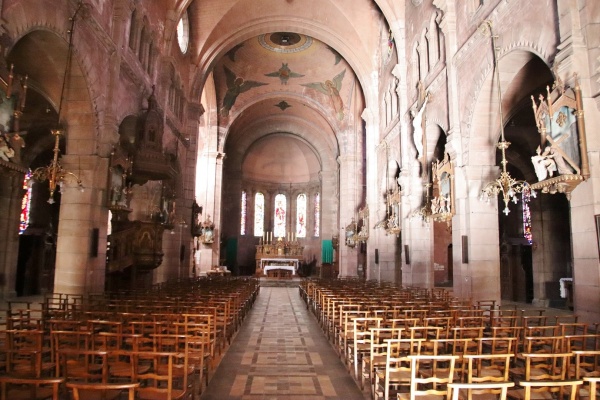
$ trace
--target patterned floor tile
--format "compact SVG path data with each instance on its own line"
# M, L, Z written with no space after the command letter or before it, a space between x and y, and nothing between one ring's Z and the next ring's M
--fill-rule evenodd
M336 399L363 400L369 397L361 392L320 329L313 316L309 314L299 295L297 288L263 287L253 308L228 350L201 398L205 400L259 400L291 399L296 400L331 400Z

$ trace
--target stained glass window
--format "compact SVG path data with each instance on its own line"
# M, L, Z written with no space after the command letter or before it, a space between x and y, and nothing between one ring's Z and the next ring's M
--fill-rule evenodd
M285 238L286 232L286 209L287 205L286 202L286 198L284 194L278 194L275 198L274 228L274 237L279 238Z
M314 234L315 238L320 236L320 193L316 193L314 199Z
M302 237L302 238L306 237L306 219L307 201L306 194L300 194L297 196L296 219L296 237Z
M254 210L255 214L254 217L254 236L263 236L264 232L264 222L265 202L263 193L258 192L255 196L255 203Z
M27 228L29 223L30 213L31 192L31 188L28 184L31 177L31 171L29 170L25 176L23 184L23 189L26 191L22 199L21 213L20 218L20 225L19 234L22 234Z
M524 188L522 192L523 217L523 233L525 238L531 246L533 243L532 231L531 222L531 214L529 204L531 194L529 188Z
M241 207L240 234L245 236L246 232L246 228L247 206L247 196L246 191L242 191L241 200Z

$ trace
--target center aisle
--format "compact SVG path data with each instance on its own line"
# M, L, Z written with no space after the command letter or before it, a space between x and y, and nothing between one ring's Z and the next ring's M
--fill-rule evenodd
M348 372L300 297L298 288L272 287L261 287L257 300L201 397L204 400L245 399L336 399L361 400L369 398L362 393Z

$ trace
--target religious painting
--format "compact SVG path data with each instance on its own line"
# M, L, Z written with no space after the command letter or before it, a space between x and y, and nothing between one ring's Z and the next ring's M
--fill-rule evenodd
M539 105L532 95L533 108L540 139L536 152L531 158L538 182L531 185L533 189L538 189L545 193L565 193L569 199L571 192L578 184L589 176L589 172L582 107L581 93L577 77L575 77L576 89L566 88L558 76L552 91L547 86L547 96L539 95Z

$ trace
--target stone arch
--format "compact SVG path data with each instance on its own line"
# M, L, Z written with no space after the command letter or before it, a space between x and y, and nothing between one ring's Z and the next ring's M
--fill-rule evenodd
M331 30L326 30L321 26L300 18L296 21L271 17L268 23L262 21L249 23L244 26L240 26L236 32L220 43L212 44L202 56L198 63L199 69L196 73L191 88L191 93L199 93L205 84L209 74L216 62L228 51L240 42L268 31L292 31L311 36L325 43L341 54L351 67L361 87L368 106L369 100L377 102L378 94L375 90L371 93L364 89L376 86L372 84L371 67L365 63L370 61L370 57L363 57L356 53L356 47L348 44L352 42L351 38L334 36ZM354 40L361 41L356 36ZM352 22L347 21L350 27Z
M430 64L430 68L434 68L440 60L440 55L441 43L440 32L439 27L437 21L437 13L433 13L430 19L428 33L429 31L429 39L430 47L429 54Z
M473 97L472 103L467 108L470 112L467 131L468 143L468 154L475 153L479 155L474 159L468 158L468 163L472 165L496 165L496 145L500 136L499 108L497 86L495 79L493 67L490 63L482 70L476 88L478 95ZM514 80L519 77L519 73L538 55L531 49L514 47L500 51L499 55L500 85L502 92L502 111L504 122L508 121L506 117L517 104L519 100L515 93L526 93L535 87L527 87L527 82L520 81L519 87L510 87ZM482 142L486 143L486 150L482 152L479 146ZM476 142L469 139L476 136L480 139Z

